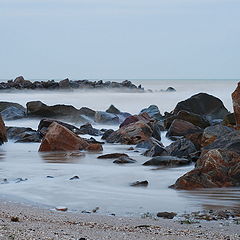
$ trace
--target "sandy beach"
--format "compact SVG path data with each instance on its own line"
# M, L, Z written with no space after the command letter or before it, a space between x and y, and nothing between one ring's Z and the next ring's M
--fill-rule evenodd
M35 206L23 205L1 200L0 207L0 240L17 239L15 240L36 239L53 240L57 239L66 240L80 240L127 239L140 239L144 240L149 239L169 239L173 240L182 239L186 240L199 239L227 239L231 240L240 239L240 229L238 224L228 221L199 222L192 224L182 224L176 220L154 219L128 218L116 216L103 216L95 214L83 214L64 212L57 212L52 210L40 208Z

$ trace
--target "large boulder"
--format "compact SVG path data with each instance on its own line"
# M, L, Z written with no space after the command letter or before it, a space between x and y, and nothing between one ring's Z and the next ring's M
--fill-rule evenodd
M25 142L41 142L41 138L42 138L39 132L30 128L20 127L7 127L7 135L9 139L11 139L15 140L16 143Z
M208 120L204 117L194 113L186 111L179 111L177 114L167 118L164 121L164 125L166 129L170 129L169 128L174 120L176 119L180 119L191 123L201 128L205 128L209 126L210 126L210 124Z
M40 152L53 151L67 151L86 150L92 150L91 144L90 144L85 140L81 138L65 127L55 122L53 122L49 127L47 132L42 141L39 150ZM94 150L96 148L95 144L94 146Z
M90 119L94 119L96 112L96 111L86 107L83 107L79 109L79 112L80 114L90 118Z
M189 160L184 158L180 158L172 156L156 156L142 164L145 166L163 166L174 167L186 165L190 164L192 162Z
M1 113L0 115L0 145L4 143L5 142L7 142L7 136L6 129L3 119L2 121Z
M228 111L221 100L213 96L206 93L199 93L185 100L178 103L173 111L173 115L174 113L176 116L179 111L183 110L194 113L199 115L204 116L209 120L219 119L223 119L229 112Z
M139 122L135 122L122 127L116 131L114 131L111 135L106 138L107 142L112 143L131 144L137 144L148 139L152 136L153 131L151 127L146 123L142 121L137 121Z
M79 132L77 133L82 134L84 134L82 135L86 134L94 136L100 136L104 134L99 130L95 128L94 129L90 123L87 123L81 126L80 127Z
M132 115L128 117L121 123L120 128L122 127L130 124L133 123L140 121L146 122L146 123L150 121L151 121L151 119L149 115L145 112L144 113L137 115Z
M57 105L49 106L45 104L40 101L32 101L27 103L27 112L28 116L47 117L64 119L73 120L77 120L81 119L79 111L74 107L70 105L63 105L59 104Z
M174 156L182 158L189 158L189 155L197 151L196 147L195 146L190 140L184 138L180 139L179 139L172 143L164 149L167 151L168 155Z
M204 129L202 136L202 144L201 144L203 147L208 145L212 143L218 138L219 138L223 137L229 133L233 132L234 130L235 129L225 126L224 126L221 124L216 124L218 125L210 126Z
M23 106L17 103L11 102L0 101L0 112L1 112L10 107L14 107L25 112L26 110Z
M94 119L96 123L107 124L119 124L119 117L115 114L105 112L101 111L97 111L95 114L95 118Z
M202 131L201 128L196 126L189 122L179 119L175 119L172 123L170 127L167 132L166 136L168 137L177 136L184 136L188 134Z
M236 121L234 113L230 113L226 115L223 120L223 125L230 126L232 126L236 125Z
M231 187L240 187L240 155L235 152L230 151L221 149L214 149L206 152L203 152L201 156L196 163L196 167L191 171L187 173L178 179L175 184L170 187L177 189L182 189L191 190L201 188L208 188Z
M240 128L240 82L239 82L236 89L235 90L232 94L233 107L234 111L234 112L236 123L237 128Z
M140 114L145 112L146 113L152 118L157 120L161 120L162 118L162 116L159 109L156 105L150 105L149 107L141 110Z

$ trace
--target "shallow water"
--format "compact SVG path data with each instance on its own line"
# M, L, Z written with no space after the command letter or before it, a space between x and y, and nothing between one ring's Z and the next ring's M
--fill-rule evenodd
M114 213L120 215L137 215L148 212L167 211L187 212L199 209L223 207L240 207L240 188L203 190L195 191L177 191L167 187L174 183L178 177L193 168L192 166L177 168L164 168L157 170L153 167L142 166L142 163L149 159L136 152L128 150L129 146L114 144L103 144L103 153L124 152L138 161L137 163L121 166L112 163L113 160L96 159L99 154L87 153L80 154L58 153L38 153L39 143L14 143L10 141L0 147L0 179L8 178L8 183L0 185L0 192L2 196L6 196L19 201L28 201L52 207L60 205L67 206L70 210L83 211L90 211L96 207L100 208L98 213L107 214ZM183 100L198 92L207 92L221 98L227 108L231 111L231 93L236 86L236 81L231 80L193 81L188 80L148 81L135 81L153 90L165 89L170 86L176 88L176 92L131 93L93 92L80 91L66 92L35 92L31 91L2 93L0 100L17 102L24 105L30 100L40 100L48 104L64 103L73 105L78 108L85 106L98 110L106 110L111 103L121 110L136 114L143 108L147 107L151 104L157 104L161 112L173 110L178 101ZM7 121L5 125L31 127L36 129L39 122L36 118L27 120ZM146 188L142 187L130 187L129 184L139 180L148 180L150 185ZM165 146L171 143L163 134L162 141ZM23 178L28 180L16 183L16 178ZM80 179L68 180L76 174ZM112 126L95 126L99 128L112 128Z

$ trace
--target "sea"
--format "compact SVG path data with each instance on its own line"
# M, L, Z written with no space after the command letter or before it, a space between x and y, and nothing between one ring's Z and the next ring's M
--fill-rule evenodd
M194 168L194 164L188 166L172 168L159 168L141 165L150 158L142 155L142 150L137 151L129 150L131 146L118 144L103 144L103 153L93 153L75 154L58 152L46 153L38 153L39 143L15 143L10 140L0 147L0 198L15 202L36 205L46 208L53 209L59 206L63 206L74 212L90 212L97 209L97 214L124 216L139 216L149 214L155 214L161 211L172 211L180 213L221 208L240 208L240 188L207 189L190 191L169 189L170 185L174 184L177 178ZM49 105L60 104L69 104L77 108L88 107L97 110L104 111L112 104L122 111L137 114L143 109L153 104L158 106L162 114L173 110L177 103L190 97L195 94L202 92L208 93L221 99L228 110L233 112L231 94L237 86L238 80L216 79L203 80L199 79L191 80L178 79L172 80L133 80L132 82L137 85L141 84L145 91L139 92L101 90L95 91L91 90L55 91L6 91L0 93L0 101L16 102L25 106L28 101L39 100ZM115 152L126 153L138 162L133 164L119 165L108 159L97 159L98 155ZM12 121L5 121L6 126L19 126L37 129L40 119L21 119ZM131 182L147 180L150 184L146 187L130 187ZM116 125L93 125L97 128L118 129ZM166 146L172 142L165 136L166 132L162 132L162 143ZM169 87L173 87L177 91L173 92L164 91ZM77 175L79 179L69 180ZM91 137L87 134L82 137ZM95 139L101 140L99 136Z

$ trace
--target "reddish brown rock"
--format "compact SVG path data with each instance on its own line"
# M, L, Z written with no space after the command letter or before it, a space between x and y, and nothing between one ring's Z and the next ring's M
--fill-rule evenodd
M168 131L166 136L168 137L175 136L185 136L185 135L197 132L201 132L202 131L201 128L196 126L189 122L183 120L177 119L175 119L172 123Z
M1 114L0 115L0 145L4 143L5 142L7 142L7 134L4 122L2 119Z
M132 123L139 122L137 121L149 122L151 119L149 115L147 115L149 114L145 112L143 113L142 113L138 115L133 115L128 117L124 120L120 126L120 128L124 126L126 126Z
M93 143L89 144L89 146L85 149L89 151L94 151L98 152L103 150L102 145L97 143Z
M240 156L238 153L226 150L220 149L212 149L214 150L204 151L196 163L196 167L191 171L187 173L178 179L175 184L170 187L177 189L182 189L191 190L201 188L208 188L231 187L240 186Z
M53 122L49 127L47 132L44 138L43 139L39 149L39 151L43 152L46 151L68 151L81 150L85 150L89 147L89 143L88 143L83 139L79 137L71 131L65 127L55 122Z
M112 133L106 140L110 143L114 143L131 144L137 144L148 139L152 136L153 131L151 127L146 123L143 121L139 121L124 126L122 127L118 130Z
M232 94L232 98L233 104L234 114L236 122L236 125L239 130L240 126L240 82L239 82L237 87L233 93Z

